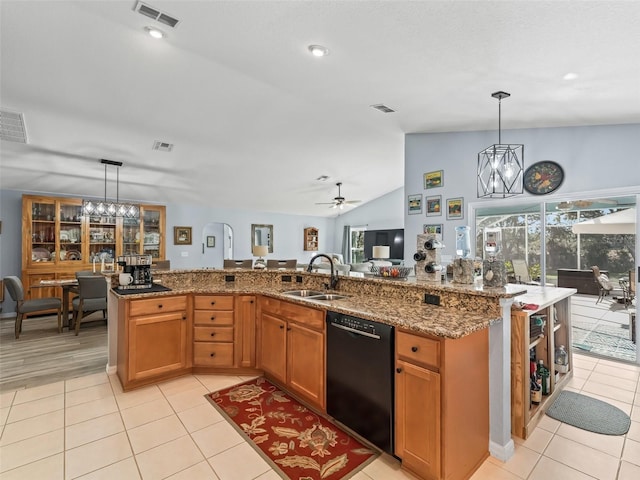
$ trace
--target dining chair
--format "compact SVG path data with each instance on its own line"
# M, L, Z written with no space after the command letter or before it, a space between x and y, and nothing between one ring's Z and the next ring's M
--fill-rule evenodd
M4 280L7 290L10 296L16 303L15 339L18 339L22 329L22 322L24 317L30 314L56 311L58 319L58 333L62 332L62 303L61 298L49 297L25 300L23 284L19 278L15 276L7 276Z
M253 269L253 260L251 259L243 260L225 259L223 263L223 268L227 269L234 269L232 268L241 269Z
M267 269L282 269L280 268L289 269L295 269L297 265L297 259L283 260L267 259L266 264Z
M103 275L78 276L78 287L79 295L72 300L73 312L73 318L75 325L75 336L79 334L80 325L83 318L97 311L102 311L105 319L107 319L107 284L106 279Z

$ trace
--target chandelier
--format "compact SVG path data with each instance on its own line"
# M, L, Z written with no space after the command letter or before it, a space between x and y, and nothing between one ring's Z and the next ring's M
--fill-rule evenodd
M105 165L105 174L104 201L87 200L83 200L83 207L82 211L84 216L113 217L123 217L136 219L140 217L140 209L138 205L127 203L121 203L119 200L119 167L122 166L122 162L114 161L101 158L100 162ZM116 166L116 202L107 200L107 165L112 165Z
M510 96L507 92L499 91L490 95L499 100L499 134L498 143L491 146L478 153L477 188L477 197L507 197L523 193L523 171L524 167L523 144L501 144L501 100Z

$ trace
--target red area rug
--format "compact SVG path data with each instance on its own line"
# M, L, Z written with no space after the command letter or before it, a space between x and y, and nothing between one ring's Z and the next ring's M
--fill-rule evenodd
M377 457L378 453L364 445L319 415L307 408L262 377L244 383L205 395L209 400L237 430L247 438L254 447L282 477L295 480L335 480L349 478L371 461Z

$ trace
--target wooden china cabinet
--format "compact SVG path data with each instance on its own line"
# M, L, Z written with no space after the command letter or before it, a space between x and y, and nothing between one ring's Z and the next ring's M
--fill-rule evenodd
M56 287L29 288L43 280L73 279L76 271L93 269L94 261L97 269L101 267L103 258L107 263L124 254L151 254L154 260L165 260L165 206L157 205L140 205L141 214L139 219L125 219L117 217L82 216L82 198L23 195L22 208L22 281L25 288L26 298L37 298L60 295Z

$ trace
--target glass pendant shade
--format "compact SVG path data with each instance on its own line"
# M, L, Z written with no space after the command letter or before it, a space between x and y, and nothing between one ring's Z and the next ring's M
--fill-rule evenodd
M501 100L510 96L507 92L498 91L491 95L499 100L499 136L498 143L486 148L478 153L477 182L477 197L507 197L523 193L524 157L524 144L501 144Z
M119 168L123 163L109 160L102 159L101 161L105 166L105 190L104 201L88 200L83 200L82 210L84 216L111 217L120 217L136 219L140 217L140 209L138 205L124 202L119 202L118 194L119 190L119 170L116 185L117 194L115 202L107 200L107 165L114 165Z

